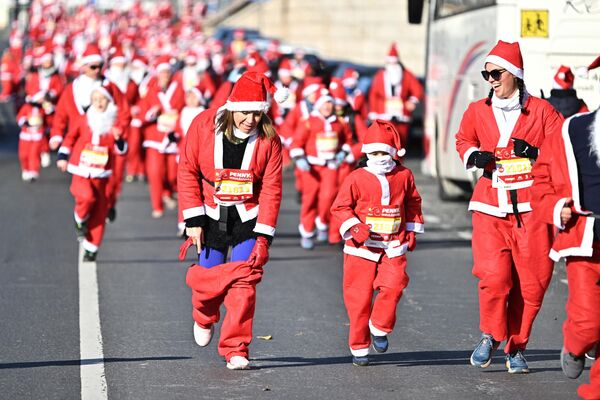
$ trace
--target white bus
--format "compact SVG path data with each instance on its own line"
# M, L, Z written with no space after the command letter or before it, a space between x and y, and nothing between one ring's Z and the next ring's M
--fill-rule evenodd
M466 173L455 149L455 136L463 114L469 103L487 96L490 86L481 77L485 57L499 39L510 42L519 41L524 60L524 80L529 93L539 97L542 92L549 96L554 74L560 65L570 66L574 70L590 64L600 53L600 0L429 0L426 71L426 94L424 128L424 151L423 172L438 178L441 199L457 198L469 193L478 177L473 173ZM591 70L588 77L575 77L575 89L593 111L600 104L599 73ZM411 23L420 23L424 0L409 0L409 18Z

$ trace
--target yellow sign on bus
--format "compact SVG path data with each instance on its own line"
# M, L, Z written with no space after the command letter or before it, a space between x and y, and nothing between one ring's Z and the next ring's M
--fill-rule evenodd
M547 38L549 35L549 14L548 10L521 10L521 37L525 38L538 37Z

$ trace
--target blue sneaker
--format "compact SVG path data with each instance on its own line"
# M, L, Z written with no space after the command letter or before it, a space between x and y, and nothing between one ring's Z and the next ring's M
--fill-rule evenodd
M385 353L388 349L389 344L388 340L387 335L383 336L376 336L372 335L372 345L374 350L379 353Z
M506 355L506 367L508 368L508 372L512 374L520 374L529 373L529 370L527 362L521 350L517 350L516 352Z
M369 357L367 356L353 356L352 358L352 362L354 366L368 366L369 364Z
M482 337L478 344L474 350L470 358L471 365L476 366L482 368L487 368L491 364L492 354L494 350L499 346L499 342L495 341L491 335L487 334L482 334Z

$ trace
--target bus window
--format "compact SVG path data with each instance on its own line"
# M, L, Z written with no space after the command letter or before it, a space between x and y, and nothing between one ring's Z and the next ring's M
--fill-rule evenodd
M495 5L497 0L438 0L436 3L435 15L435 19L443 18L469 11L485 7Z

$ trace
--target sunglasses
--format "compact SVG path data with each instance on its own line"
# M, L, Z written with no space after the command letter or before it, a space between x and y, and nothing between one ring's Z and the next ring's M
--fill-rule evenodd
M481 71L482 76L485 81L488 81L490 76L491 76L493 80L497 81L500 80L502 73L506 71L506 69L494 69L496 70L489 71L485 70Z
M94 70L98 70L102 68L102 65L91 65L90 64L89 69Z

